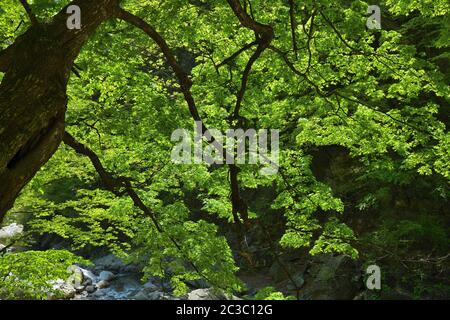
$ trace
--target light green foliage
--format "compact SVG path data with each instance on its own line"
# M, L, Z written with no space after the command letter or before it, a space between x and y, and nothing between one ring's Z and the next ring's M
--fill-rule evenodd
M291 296L284 296L283 293L276 291L276 289L272 287L267 287L258 291L254 298L256 300L295 300L295 297Z
M343 254L348 254L355 260L358 256L358 251L351 246L351 241L355 239L354 233L349 227L335 219L331 219L325 226L323 234L319 238L314 246L310 251L311 254L326 253L331 253L335 252Z
M308 248L311 254L335 252L358 258L355 242L359 236L347 222L354 209L363 213L389 206L394 217L399 211L394 206L397 188L419 185L435 203L449 201L450 139L445 122L450 95L448 71L449 6L446 0L383 1L382 30L366 30L367 1L296 1L298 53L293 52L288 0L251 0L252 14L256 21L273 25L276 37L271 44L283 54L268 48L253 65L241 110L242 123L229 121L242 80L242 74L256 46L244 51L229 64L218 68L218 64L255 39L254 32L242 27L226 1L126 0L122 6L150 23L164 38L193 81L192 92L201 116L208 127L224 131L235 126L258 129L280 129L281 168L276 176L261 176L258 165L240 166L239 186L245 197L267 187L273 190L275 201L266 205L284 217L286 224L278 240L283 248ZM87 158L79 156L64 144L23 192L11 213L25 212L31 234L51 234L67 240L75 250L105 247L119 255L143 263L145 276L168 276L178 295L186 293L186 281L203 278L215 286L231 291L242 287L235 275L237 268L230 246L212 221L233 222L228 168L199 165L175 165L170 159L172 147L171 134L177 127L193 131L193 123L177 81L156 44L141 31L123 22L112 20L103 24L84 47L76 62L81 77L72 76L68 88L67 130L95 152L108 172L117 177L127 177L143 202L155 215L164 232L160 232L126 195L117 196L107 191ZM314 151L340 146L349 154L345 169L354 181L331 182L329 177L321 179L313 169ZM19 1L5 0L0 6L0 47L5 48L30 25ZM68 1L33 1L31 5L40 19L47 19ZM250 219L264 220L266 213L255 209L254 199L248 199ZM400 226L409 232L430 230L409 222L401 222ZM275 292L266 292L264 297L283 297ZM26 22L16 31L21 19ZM443 236L433 228L438 238Z
M51 282L59 279L64 280L68 278L70 274L68 273L67 268L75 263L88 264L88 261L64 250L50 250L46 251L32 251L13 253L8 253L0 256L0 299L47 299L50 294L59 295L53 288Z

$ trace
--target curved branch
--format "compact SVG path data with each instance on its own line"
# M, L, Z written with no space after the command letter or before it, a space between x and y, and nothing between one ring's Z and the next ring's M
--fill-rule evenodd
M27 1L28 0L20 0L20 1L26 12L32 24L33 25L37 25L39 23L36 17L32 11L30 6Z
M161 35L150 25L142 19L121 8L119 8L117 15L118 18L137 27L147 34L152 39L153 39L161 50L167 62L175 74L180 86L191 115L193 119L201 124L201 132L219 152L223 155L224 159L230 159L232 157L219 141L210 134L206 135L208 130L199 114L196 104L190 89L192 85L192 81L185 72L184 72L167 43Z
M290 9L289 10L290 20L291 32L293 47L293 49L296 59L298 58L298 54L297 37L296 30L297 26L297 22L295 18L295 1L293 0L289 0L289 5Z
M63 137L63 142L74 150L79 154L88 157L102 180L110 191L115 195L120 196L124 193L130 198L131 198L135 206L141 210L145 215L150 218L157 231L162 234L166 235L176 248L196 272L198 274L206 280L211 282L208 277L203 274L184 252L181 246L175 238L165 232L156 217L156 215L149 207L148 208L134 189L129 178L120 177L116 178L104 168L98 156L87 146L76 140L71 134L66 131ZM124 192L120 191L124 188Z
M257 40L252 42L245 45L240 49L224 60L215 67L218 68L230 63L236 59L241 53L249 49L253 46L257 44Z

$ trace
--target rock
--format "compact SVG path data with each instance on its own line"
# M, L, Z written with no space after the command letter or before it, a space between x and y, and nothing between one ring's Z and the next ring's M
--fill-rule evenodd
M199 289L191 291L188 295L188 300L221 300L219 296L215 293L214 293L212 289Z
M156 291L158 288L159 287L152 282L153 281L149 281L143 285L143 288L149 291Z
M102 280L105 281L109 282L115 278L115 277L114 273L113 273L109 271L102 271L99 276L99 278L102 282Z
M287 284L287 288L290 290L295 290L299 289L303 286L305 281L303 277L303 273L299 272L292 277L292 279L295 283L295 284L291 281Z
M109 287L109 285L110 285L108 281L102 280L97 283L96 284L96 288L101 289Z
M88 278L87 278L83 281L82 285L86 287L92 285L93 283L92 279Z
M0 239L10 239L14 237L23 232L23 225L17 224L18 223L14 223L0 229Z
M146 293L141 290L141 291L138 292L138 293L131 297L131 299L136 300L150 300L147 295Z
M80 267L78 268L82 271L84 279L89 279L91 280L91 284L97 281L97 276L91 271Z
M218 290L214 290L213 288L210 288L206 289L199 289L191 291L188 295L188 300L240 300L237 296L228 297L222 292Z
M121 269L124 273L137 273L141 272L141 269L143 269L136 264L134 264L132 263L125 266Z
M49 282L52 284L53 293L52 291L49 295L49 300L64 299L69 299L74 298L76 293L76 289L65 281L61 279L57 279L59 280Z
M175 299L171 296L162 292L158 291L149 291L148 289L145 289L141 290L130 299L137 300L173 300Z
M156 291L151 291L147 289L142 289L144 290L141 290L136 294L132 297L132 299L137 300L160 300L160 298L164 295L162 292Z
M92 293L96 291L96 287L92 285L87 285L89 286L86 286L85 290L87 291L85 292Z
M275 283L278 283L289 279L288 274L287 276L286 269L291 274L302 274L306 268L305 264L294 263L288 260L288 256L274 261L269 270L269 275ZM280 265L280 263L283 264L284 265Z
M161 300L161 299L164 295L164 293L157 291L153 291L155 292L151 292L147 294L148 296L148 300Z
M301 291L301 299L337 300L336 299L350 300L354 298L358 292L360 287L360 282L355 275L360 275L360 269L355 261L347 256L341 255L335 256L327 254L316 257L312 267L308 271L308 275Z
M112 254L105 256L94 260L93 262L97 269L100 270L110 270L117 273L123 268L125 267L125 265L123 261L116 256Z
M83 279L84 281L84 276L82 271L79 266L74 265L72 265L67 268L67 272L72 274L71 275L66 282L76 288L78 288L82 287Z
M79 294L85 291L85 286L77 286L76 288L75 286L76 293Z

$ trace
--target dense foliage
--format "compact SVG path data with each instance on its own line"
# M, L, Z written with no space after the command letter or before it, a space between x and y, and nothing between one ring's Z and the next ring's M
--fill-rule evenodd
M255 21L272 26L275 38L252 65L239 113L235 114L245 70L258 47L253 31L242 26L226 1L148 0L126 0L120 5L151 24L163 37L193 84L191 91L201 117L207 126L225 132L228 128L280 129L280 167L277 175L261 175L260 165L239 165L238 187L248 208L248 222L240 210L237 222L233 207L229 165L173 164L171 134L177 127L193 131L194 123L186 105L185 95L159 47L139 29L123 21L112 20L103 24L84 47L76 62L68 89L67 131L96 154L107 172L113 177L126 180L152 216L143 211L126 191L112 192L88 158L64 144L23 191L7 219L23 221L31 238L29 245L37 245L44 235L50 235L81 256L105 248L124 258L141 264L146 276L169 277L178 295L186 294L188 281L203 279L213 286L233 292L240 292L244 287L235 272L256 265L257 256L244 238L267 242L274 257L287 250L307 250L310 254L339 253L369 262L387 254L391 259L393 278L402 270L402 258L432 252L434 257L445 256L450 245L448 200L450 196L449 71L450 6L447 0L381 1L383 28L371 30L366 27L368 2L356 0L325 1L241 0L243 7ZM49 250L44 255L31 251L0 256L0 296L14 297L13 283L19 278L20 288L26 296L44 297L35 291L76 261L76 257ZM5 48L30 26L20 1L3 0L0 6L0 48ZM37 17L42 20L49 19L69 1L29 1ZM426 283L442 283L420 264L408 275L425 274L413 289L419 299L429 288ZM262 299L284 298L283 294L270 287L256 296ZM48 274L47 266L59 265ZM3 280L2 272L11 274Z
M47 299L50 295L58 297L58 290L53 287L52 282L62 278L68 278L69 274L67 270L69 266L75 263L89 263L89 262L67 251L61 250L49 250L44 252L40 251L29 251L18 253L10 253L3 255L0 259L0 275L1 279L0 296L1 299L12 299L16 298L27 299Z

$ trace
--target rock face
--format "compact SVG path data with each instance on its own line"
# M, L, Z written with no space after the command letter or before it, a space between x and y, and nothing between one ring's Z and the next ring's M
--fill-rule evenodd
M357 263L350 258L342 255L334 256L327 254L318 256L315 262L306 275L304 284L300 291L300 299L307 299L331 300L338 299L351 300L357 295L361 282L357 275L359 275L359 269Z
M23 232L23 225L17 224L18 223L14 223L0 229L0 240L7 240L12 238L18 235Z

